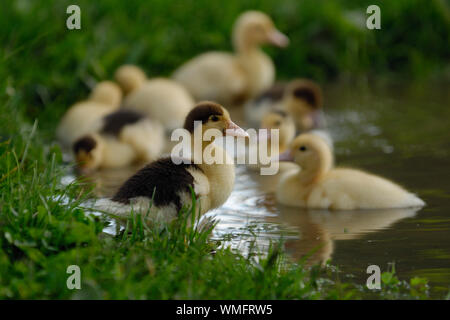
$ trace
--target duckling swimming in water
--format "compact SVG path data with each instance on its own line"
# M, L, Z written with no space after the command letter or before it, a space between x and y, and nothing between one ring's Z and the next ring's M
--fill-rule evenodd
M320 113L323 103L323 97L321 88L315 82L305 79L297 79L285 84L279 83L262 93L256 98L248 102L245 106L245 113L247 121L252 125L256 126L267 112L273 110L282 110L290 114L294 121L298 132L306 131L323 126L323 117Z
M321 137L313 134L300 134L291 144L289 149L279 157L281 161L293 161L299 166L299 170L287 172L280 180L276 193L277 201L286 205L316 209L345 210L421 207L426 203L413 194L408 192L398 185L384 178L358 170L342 168L333 168L333 155L329 146Z
M271 129L278 129L279 133L279 153L284 152L291 142L295 136L295 124L291 116L287 113L283 111L279 110L273 110L266 113L261 122L260 129L267 129L269 133ZM267 140L271 141L270 133Z
M114 168L127 166L139 162L147 162L155 160L162 153L164 142L164 132L162 127L158 122L152 121L141 114L130 110L119 110L104 117L100 120L99 128L97 132L87 134L76 140L73 146L73 150L75 157L77 163L82 172L90 171L103 168Z
M267 134L265 137L260 134L257 143L256 148L249 148L249 152L254 152L258 153L260 152L259 148L267 148L267 151L263 154L267 154L267 157L272 158L278 157L279 154L285 151L295 136L296 128L293 119L286 112L279 110L270 110L264 115L259 128L267 130ZM272 128L278 130L278 148L275 149L275 145L272 146L273 142L273 138L270 133ZM259 170L263 164L258 160L258 164L248 164L247 167L253 170ZM282 167L282 171L288 167L293 167L293 165L288 163L280 163ZM266 139L263 143L262 139ZM270 164L267 164L268 167Z
M221 163L194 163L193 159L197 156L195 148L190 160L176 164L171 157L160 159L147 165L124 183L112 199L102 199L96 203L96 207L104 211L112 213L122 217L128 217L132 211L140 213L149 213L148 218L156 220L169 221L175 219L183 206L190 207L192 203L191 187L197 199L197 210L202 214L223 204L230 194L234 185L235 174L233 161L229 159L224 149L210 141L206 141L202 139L201 154L202 159L207 148L216 155L224 156L225 161ZM185 118L184 129L192 136L210 129L218 129L222 135L239 136L247 136L246 132L231 121L228 111L220 105L212 102L200 102ZM150 208L151 198L153 197L153 203Z
M187 90L180 84L170 79L164 78L156 78L148 79L143 71L137 67L132 65L124 65L116 71L115 78L126 94L123 104L123 108L130 109L140 112L146 115L151 119L160 121L166 130L170 131L174 129L182 127L185 117L194 106L194 100Z
M99 129L95 126L99 124L99 120L108 114L119 108L122 97L122 93L120 87L112 81L103 81L98 83L87 100L76 103L65 113L60 122L57 129L57 137L58 139L64 147L69 147L79 138L91 132L95 132Z
M270 44L280 47L288 46L289 39L282 33L276 29L270 17L260 11L248 11L241 14L235 22L233 30L233 44L235 53L219 52L208 52L195 57L184 64L174 72L173 78L186 87L196 100L211 100L228 105L237 103L244 99L253 97L272 85L275 77L275 69L271 58L260 49L261 45Z

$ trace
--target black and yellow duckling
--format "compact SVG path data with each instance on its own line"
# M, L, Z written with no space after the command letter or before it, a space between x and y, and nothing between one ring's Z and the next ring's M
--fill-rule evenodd
M86 172L98 169L124 167L135 163L152 161L159 157L163 149L164 143L164 131L162 126L158 122L152 121L143 115L131 110L119 110L102 118L97 126L98 130L83 136L75 141L73 145L73 150L77 164L82 172Z
M175 219L183 205L188 207L192 205L191 187L197 199L197 208L201 214L220 206L227 200L233 188L235 176L233 160L229 158L225 150L211 141L202 141L200 150L193 149L189 163L183 162L176 164L171 157L163 158L149 164L125 182L111 199L102 199L95 204L98 209L123 217L129 216L131 212L147 214L150 219L162 221L169 221ZM227 110L220 105L212 102L200 102L185 118L184 128L191 137L196 133L204 132L209 129L216 129L220 131L220 135L239 136L248 136L245 131L233 123ZM207 148L211 152L223 159L223 163L194 163L193 159L204 158L204 153ZM151 198L154 194L153 203L150 209Z
M268 111L275 110L281 110L290 114L294 121L298 132L302 132L322 127L324 120L321 111L323 103L323 97L321 87L314 82L306 79L297 79L285 84L277 84L264 92L254 99L248 102L245 106L245 113L246 119L250 125L257 126L261 121L263 117Z

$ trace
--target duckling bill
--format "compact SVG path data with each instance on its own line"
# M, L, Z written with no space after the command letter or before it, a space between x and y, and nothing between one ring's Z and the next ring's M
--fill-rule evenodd
M294 139L286 153L280 155L280 161L294 161L298 166L298 170L289 172L281 179L276 192L276 197L279 202L286 205L316 209L346 210L363 209L378 209L422 207L425 203L415 195L406 191L400 186L384 178L368 173L359 170L333 167L333 156L330 148L324 139L313 134L303 134Z
M132 211L148 215L150 219L162 221L170 221L176 218L182 207L190 207L192 203L191 189L193 190L197 201L197 210L202 214L223 204L230 194L234 185L235 174L233 161L225 161L221 163L205 164L207 163L194 164L195 161L174 163L170 157L159 159L149 164L134 175L123 184L111 199L102 199L98 201L96 207L102 210L123 217L129 216ZM198 127L204 131L211 129L217 129L225 135L239 135L245 132L231 121L228 111L220 105L212 102L201 102L186 117L184 127L192 136ZM205 147L214 148L215 153L221 154L227 157L225 150L210 141L203 141L202 154ZM194 126L194 121L201 121L201 126Z

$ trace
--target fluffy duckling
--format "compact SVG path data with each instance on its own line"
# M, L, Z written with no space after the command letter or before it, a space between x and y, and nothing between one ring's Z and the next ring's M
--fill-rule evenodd
M249 152L255 152L259 153L259 148L265 147L268 150L264 153L270 158L274 159L281 153L285 151L295 136L295 125L293 120L286 112L279 110L270 110L262 119L260 127L262 129L267 129L267 134L264 138L260 133L257 143L256 148L249 148ZM272 147L273 139L271 135L271 129L278 129L278 149L272 151ZM253 170L258 170L263 166L268 166L271 164L265 165L261 163L258 158L258 164L248 164L247 167ZM282 172L285 167L292 167L292 165L287 163L282 163ZM266 139L265 143L261 143L262 139Z
M276 197L279 202L286 205L318 209L344 210L367 209L403 208L424 206L424 202L413 194L408 192L398 185L384 178L357 170L342 168L333 168L333 155L329 146L322 138L313 134L302 134L292 141L289 149L280 156L280 160L294 161L300 168L293 172L288 172L281 178L276 193Z
M288 46L289 39L282 33L276 29L272 20L266 14L256 11L247 11L240 15L236 21L233 30L233 44L235 53L219 52L210 52L204 53L190 60L176 70L173 76L175 80L182 84L189 90L196 100L213 100L227 105L239 103L244 99L253 97L272 85L275 77L275 70L272 60L260 49L261 45L270 44L280 47Z
M269 146L271 142L270 129L278 129L279 135L279 153L284 152L287 148L292 140L294 139L296 130L294 121L291 116L287 113L283 111L279 110L274 110L267 113L263 118L261 122L260 129L267 129L269 133L268 138Z
M76 103L65 113L58 126L57 131L57 137L58 139L64 147L69 147L79 138L89 133L98 130L95 126L101 118L119 108L122 97L122 93L120 87L113 82L109 81L104 81L97 84L87 100Z
M102 118L98 126L99 130L94 133L90 133L79 138L73 145L73 150L77 164L83 173L103 168L114 168L127 166L139 162L146 162L155 160L162 152L164 141L164 132L162 126L157 122L152 121L141 114L131 110L119 110Z
M182 127L185 118L194 105L194 100L186 89L178 83L172 80L164 78L158 78L148 79L143 71L135 66L129 65L125 65L116 70L115 78L126 94L123 104L124 108L132 109L145 114L151 119L159 120L168 131Z
M191 187L197 199L197 208L201 214L220 206L226 201L233 188L235 175L233 162L222 148L211 141L202 141L200 150L194 149L190 158L183 161L174 162L172 158L162 158L149 164L139 171L122 185L112 199L101 199L95 207L122 217L128 217L132 211L147 214L150 219L162 221L170 221L176 218L183 205L188 207L192 205ZM211 102L201 102L186 117L184 127L192 138L196 135L209 129L217 129L221 135L240 136L247 136L246 132L231 121L228 111L218 104ZM207 149L225 161L221 163L209 163L204 161L204 153ZM193 160L200 156L203 161L197 165ZM150 209L150 203L153 196L153 203Z
M320 113L323 102L323 97L321 87L314 82L306 79L297 79L286 84L278 83L262 93L257 97L246 104L244 108L247 121L254 126L258 124L266 113L271 110L282 110L289 113L293 117L298 131L307 131L322 126L323 120Z

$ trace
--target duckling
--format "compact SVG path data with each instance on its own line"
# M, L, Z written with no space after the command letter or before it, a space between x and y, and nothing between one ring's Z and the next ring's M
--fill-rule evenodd
M114 168L127 166L134 163L153 161L161 154L164 142L164 134L162 126L157 122L153 121L138 113L131 110L119 110L106 116L101 119L101 124L97 125L100 129L96 132L90 133L79 138L73 145L73 150L77 164L83 173L103 168Z
M271 143L270 130L273 129L278 129L279 135L279 153L284 152L287 148L295 136L295 124L291 116L287 113L281 110L274 110L267 113L263 118L261 122L260 129L267 129L269 133L268 138L269 143Z
M282 33L276 29L270 17L260 11L248 11L241 14L236 21L233 28L233 44L235 53L219 52L214 51L205 53L191 59L176 70L173 75L174 79L185 86L189 90L196 100L210 100L229 105L238 103L247 98L253 97L271 86L275 77L275 70L272 60L260 49L261 45L270 44L280 47L288 46L289 39Z
M197 210L202 214L222 205L231 193L235 180L234 164L223 148L217 145L213 141L206 141L202 139L201 148L195 148L189 159L182 161L175 161L170 157L162 158L149 164L125 182L111 199L102 199L96 203L96 208L112 213L120 217L128 217L132 211L147 214L150 219L162 221L170 221L176 218L182 207L192 205L191 187L197 199ZM228 111L220 105L212 102L200 102L185 118L184 128L192 139L197 135L209 129L218 129L221 135L238 136L247 136L246 132L231 121ZM225 160L221 163L209 163L203 160L206 149ZM193 161L200 156L203 161ZM152 196L154 200L150 208Z
M297 79L287 83L279 83L273 86L269 89L263 92L256 98L246 103L244 107L247 121L254 126L260 122L265 113L271 110L282 110L289 113L294 119L298 132L306 131L324 126L323 116L320 112L323 104L323 95L320 86L311 80L303 79Z
M172 80L165 78L158 78L148 79L143 71L136 66L128 65L124 65L117 70L115 74L115 78L126 94L123 104L124 108L132 109L145 114L150 118L161 122L167 131L182 127L185 118L194 105L194 100L186 89L178 83Z
M267 140L264 145L267 149L267 156L271 158L277 158L279 154L285 151L295 136L295 132L296 128L293 119L287 113L281 110L272 110L265 114L261 122L260 127L262 129L267 129L267 134L266 138ZM270 129L278 129L278 149L272 154L272 142L273 142ZM252 164L247 165L248 169L257 170L261 168L262 164L258 162L256 165ZM291 169L293 164L283 163L282 168L282 172L284 169L284 167L291 167ZM258 140L258 148L264 146L261 146L261 140Z
M122 97L122 93L120 87L112 81L102 81L96 85L92 92L87 100L79 102L70 107L68 111L63 116L58 126L56 134L58 139L64 147L69 147L79 138L89 133L98 130L95 126L101 118L119 108Z
M424 202L413 194L408 192L398 185L384 178L358 170L343 168L333 168L333 155L329 146L321 137L310 133L299 135L291 144L289 149L284 153L280 155L280 160L294 161L299 166L299 170L289 171L281 178L276 193L276 197L279 202L286 205L318 209L344 210L398 208L419 207L424 206Z

